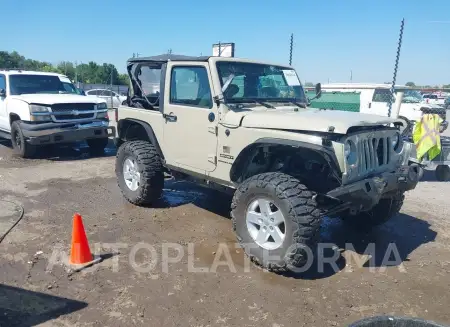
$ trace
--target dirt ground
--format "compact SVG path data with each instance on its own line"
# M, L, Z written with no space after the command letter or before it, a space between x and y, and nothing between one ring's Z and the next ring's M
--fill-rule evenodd
M114 149L108 150L104 157L91 158L85 149L61 149L62 154L34 160L23 160L13 156L6 142L0 144L0 199L23 205L25 216L0 245L0 326L271 326L345 326L361 318L381 314L416 316L450 325L449 295L450 277L450 223L448 219L450 184L435 181L430 171L415 191L409 192L400 216L368 234L358 234L348 229L337 220L324 220L321 233L323 242L333 242L338 249L337 271L326 265L324 272L314 266L305 273L281 275L265 272L251 265L249 272L242 251L236 248L229 215L229 197L181 183L167 182L163 201L158 208L141 208L128 204L122 197L116 183L114 172ZM57 254L69 253L72 217L75 212L81 212L92 251L103 256L103 262L83 272L71 273L61 264L49 265ZM20 213L20 208L9 202L0 202L0 236L12 225ZM234 267L221 266L212 269L223 244L228 246ZM386 267L382 260L391 243L396 245L401 262ZM179 253L173 249L177 246L186 254L177 262L164 266L160 259L164 250L173 258ZM363 253L372 241L377 245L372 261ZM136 245L141 242L155 249L157 256L148 249L136 251ZM193 272L191 266L208 268L207 272ZM120 250L116 251L111 246L122 242ZM150 263L155 265L151 272L145 269ZM353 244L350 250L345 244Z

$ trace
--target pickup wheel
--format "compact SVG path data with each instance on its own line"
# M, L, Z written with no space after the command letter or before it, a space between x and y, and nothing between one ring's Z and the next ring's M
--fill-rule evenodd
M86 141L89 147L90 152L94 153L95 154L100 154L104 153L104 151L108 144L109 140L108 138L97 138L95 139L87 139Z
M243 182L236 191L233 198L231 215L234 229L237 235L238 241L252 261L268 270L279 271L293 270L297 267L305 266L319 239L319 235L322 213L313 197L314 193L293 177L282 173L271 172L254 176Z
M369 231L373 228L382 224L386 222L392 218L398 215L403 204L405 198L404 193L401 192L390 198L381 199L378 204L374 206L371 210L358 213L359 214L352 215L348 212L340 217L347 224L355 229L362 231Z
M164 184L164 176L162 163L156 149L151 143L144 141L129 141L122 144L118 150L116 158L116 165L115 170L119 186L124 197L131 203L138 205L150 205L161 197Z
M30 158L34 156L36 152L37 147L28 143L27 142L23 134L22 130L20 126L20 121L14 121L11 126L11 140L13 149L16 154L23 158Z

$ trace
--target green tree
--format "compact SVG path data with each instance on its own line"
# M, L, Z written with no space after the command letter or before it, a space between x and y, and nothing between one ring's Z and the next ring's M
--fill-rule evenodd
M72 80L76 79L75 78L75 67L73 63L72 62L62 61L64 62L60 62L57 66L57 70L61 73L65 75Z
M417 85L413 82L408 82L404 85L411 87L415 87Z
M305 87L314 87L314 84L311 82L305 82Z
M129 85L128 74L119 74L116 67L112 64L108 63L104 63L100 65L95 62L91 61L89 63L76 66L71 62L67 61L63 61L56 65L52 65L51 63L26 58L15 51L11 52L4 51L0 51L0 68L4 68L8 69L19 68L30 70L61 73L67 75L71 80L75 80L75 76L77 76L77 80L83 83L104 84L110 84Z

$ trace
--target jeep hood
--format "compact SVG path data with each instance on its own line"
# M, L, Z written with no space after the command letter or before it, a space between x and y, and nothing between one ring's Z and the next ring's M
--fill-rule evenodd
M334 127L333 133L346 134L349 128L357 126L379 126L393 123L394 122L402 122L401 120L375 115L333 110L307 109L298 109L300 111L272 109L267 110L251 111L244 111L240 112L230 111L225 115L224 123L228 125L240 126L250 128L276 129L287 130L298 130L322 132L328 132Z
M10 97L18 100L24 101L30 104L36 104L51 105L61 103L93 103L97 104L107 102L101 98L89 97L81 95L71 94L23 94L21 95L15 95Z

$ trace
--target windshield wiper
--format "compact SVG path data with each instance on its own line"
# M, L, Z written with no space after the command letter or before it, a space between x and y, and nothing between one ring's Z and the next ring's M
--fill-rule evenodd
M302 102L297 101L297 99L293 98L269 98L271 99L267 99L267 101L279 102L284 103L293 104L301 108L307 109L307 104Z
M259 100L252 100L256 103L262 105L267 108L276 109L276 107L271 104L270 103Z
M253 103L258 104L263 106L267 108L276 109L276 107L271 104L261 100L252 98L244 98L236 99L238 98L233 98L231 99L226 99L226 103L230 104L234 104Z

